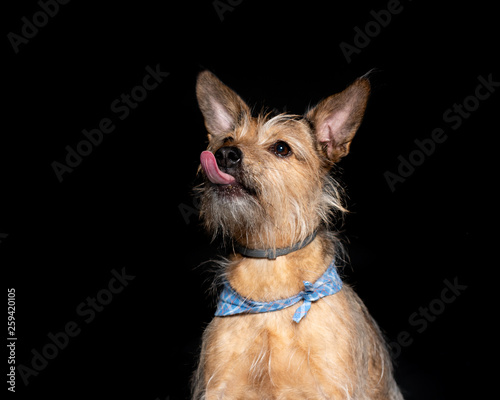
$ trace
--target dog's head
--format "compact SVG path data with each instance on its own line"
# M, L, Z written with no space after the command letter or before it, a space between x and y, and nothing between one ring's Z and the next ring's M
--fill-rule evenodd
M201 169L206 179L201 188L201 215L208 230L215 234L221 232L247 247L260 248L274 248L285 247L302 240L312 233L322 221L328 222L333 211L344 211L337 187L329 173L331 167L349 152L351 142L362 120L370 89L368 79L360 78L343 91L323 100L303 116L283 114L272 117L265 115L252 116L249 108L241 98L210 72L204 71L198 77L196 92L200 108L204 117L209 139L208 149L201 154Z

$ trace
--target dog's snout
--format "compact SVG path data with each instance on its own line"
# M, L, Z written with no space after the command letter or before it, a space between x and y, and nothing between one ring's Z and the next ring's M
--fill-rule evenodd
M240 149L236 147L232 146L225 146L217 150L214 155L216 159L218 165L220 169L226 172L236 169L240 165L243 155Z

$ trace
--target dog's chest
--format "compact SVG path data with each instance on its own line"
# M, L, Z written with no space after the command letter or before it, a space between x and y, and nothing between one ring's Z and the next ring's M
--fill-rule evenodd
M265 393L271 399L286 395L287 391L303 392L304 398L314 398L315 394L322 392L323 371L330 365L329 372L338 360L334 351L336 344L332 341L334 337L328 328L319 326L320 322L330 325L321 315L328 309L326 298L314 303L313 309L299 325L291 320L295 307L271 313L236 316L227 318L218 318L213 321L215 325L208 342L207 369L214 372L205 378L213 383L212 388L218 388L226 394L230 392L234 399L245 392L245 399L260 398ZM255 393L248 393L250 386Z

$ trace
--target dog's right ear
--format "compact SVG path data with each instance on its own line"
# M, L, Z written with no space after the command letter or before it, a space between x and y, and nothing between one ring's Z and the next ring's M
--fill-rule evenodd
M224 84L213 74L206 70L198 75L196 88L196 92L198 103L204 117L206 127L210 135L216 136L234 130L245 113L250 114L250 110L246 104L237 94Z

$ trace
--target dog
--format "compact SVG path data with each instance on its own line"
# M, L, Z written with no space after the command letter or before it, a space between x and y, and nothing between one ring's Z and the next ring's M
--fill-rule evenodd
M336 263L342 259L342 247L336 233L329 231L332 220L344 212L341 189L330 173L332 167L348 153L352 140L362 121L370 91L370 83L366 77L360 77L344 90L323 100L303 116L265 113L253 117L249 107L240 97L209 71L202 71L197 78L196 95L208 134L208 149L201 153L199 171L202 176L200 216L207 230L215 237L221 235L230 245L231 253L224 263L220 277L222 288L215 317L204 331L199 362L192 381L192 398L196 400L230 399L253 400L385 399L398 400L404 399L393 377L392 363L381 332L358 296L338 275Z

